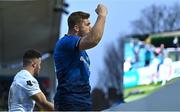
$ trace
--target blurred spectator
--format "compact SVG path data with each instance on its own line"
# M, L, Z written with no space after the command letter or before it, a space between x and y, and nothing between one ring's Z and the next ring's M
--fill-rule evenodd
M159 78L162 82L161 86L162 85L165 85L168 80L170 80L170 79L172 72L172 68L171 63L172 65L172 60L169 58L165 58L163 64L160 65L159 72Z
M150 64L151 58L151 53L150 48L147 48L146 52L145 53L145 66L148 66Z
M133 40L133 45L132 43L133 47L132 45L134 55L135 57L135 62L139 62L139 55L140 49L139 45L140 47L138 40Z
M152 81L155 83L159 82L158 81L158 73L159 67L158 67L160 63L160 61L158 57L159 53L156 51L154 51L154 57L150 65L151 66L149 66L151 71L148 72L151 72L152 76Z
M108 95L109 105L111 106L115 106L119 104L124 103L124 99L122 94L118 94L117 91L117 89L115 88L109 88L108 91Z
M178 61L179 59L178 53L179 43L180 43L178 37L176 36L173 41L173 45L174 44L177 51L175 57L175 61Z
M160 46L160 50L158 54L159 55L160 63L161 64L162 64L165 57L165 50L164 46L165 48L164 44L161 44Z
M105 94L101 89L95 88L92 92L92 98L93 106L92 104L93 108L92 106L93 109L91 110L98 111L103 110L109 108L109 106L107 98L106 99Z
M131 59L132 61L131 57L129 57L125 60L124 64L123 68L124 66L123 70L124 68L124 72L126 72L130 70L132 66L131 63Z

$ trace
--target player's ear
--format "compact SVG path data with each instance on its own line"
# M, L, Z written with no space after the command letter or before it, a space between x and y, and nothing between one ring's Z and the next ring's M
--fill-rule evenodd
M32 62L32 67L35 68L36 67L36 63L34 62Z
M74 29L77 33L79 31L79 27L80 26L76 25L75 24Z

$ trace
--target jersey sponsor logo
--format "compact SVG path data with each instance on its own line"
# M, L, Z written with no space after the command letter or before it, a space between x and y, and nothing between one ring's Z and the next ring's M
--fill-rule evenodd
M33 86L32 82L30 80L26 81L27 83L27 85L32 86Z

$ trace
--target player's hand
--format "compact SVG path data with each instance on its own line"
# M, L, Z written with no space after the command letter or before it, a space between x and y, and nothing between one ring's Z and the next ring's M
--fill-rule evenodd
M98 5L95 11L96 11L96 13L100 16L106 16L108 12L106 7L102 4L98 4Z

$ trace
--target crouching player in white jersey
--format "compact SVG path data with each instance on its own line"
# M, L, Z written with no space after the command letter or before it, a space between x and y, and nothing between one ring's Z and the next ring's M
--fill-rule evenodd
M9 92L8 103L8 107L9 111L33 111L33 110L35 103L41 108L45 110L54 110L54 107L52 103L48 101L42 91L40 90L38 82L35 78L39 73L41 65L41 55L38 51L34 50L30 50L26 51L23 57L23 69L16 74L10 88Z

